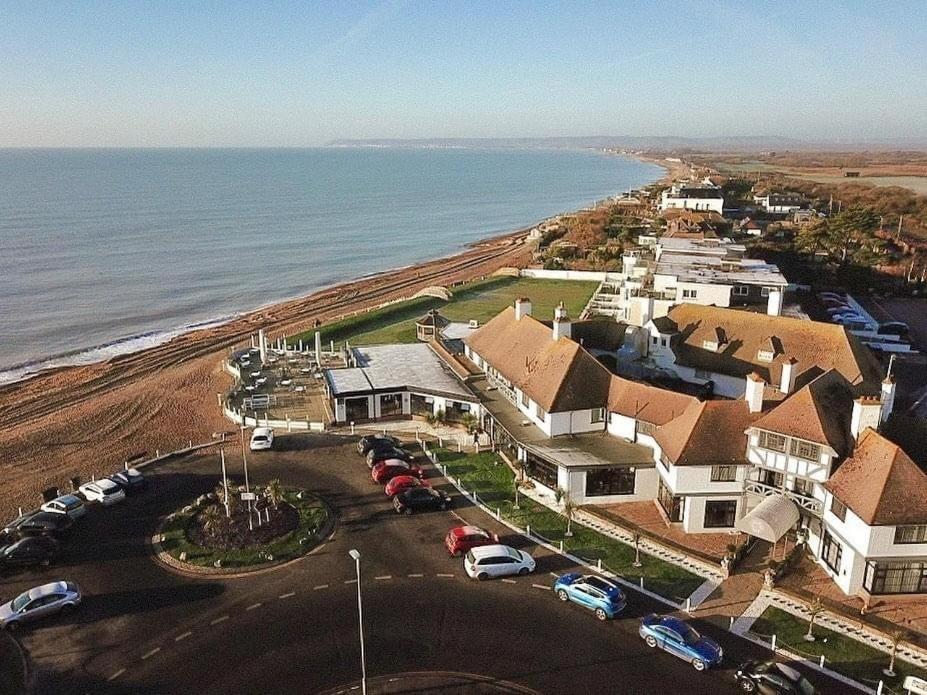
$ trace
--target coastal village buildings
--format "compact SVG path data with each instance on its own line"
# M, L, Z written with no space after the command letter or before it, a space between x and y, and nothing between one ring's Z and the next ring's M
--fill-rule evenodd
M763 193L765 194L753 196L755 204L760 205L768 214L782 214L787 215L799 210L805 205L805 200L800 194L794 193Z
M713 211L720 215L723 211L724 199L720 188L714 185L706 184L680 183L665 189L662 193L658 208L661 212L666 210L675 208L699 211Z

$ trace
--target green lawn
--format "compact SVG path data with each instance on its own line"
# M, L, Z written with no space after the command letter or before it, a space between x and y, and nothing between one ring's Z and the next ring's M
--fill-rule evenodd
M891 679L882 673L882 669L888 666L890 656L848 636L824 628L816 624L813 633L816 638L815 642L806 642L803 638L808 628L808 620L797 617L781 609L769 606L755 622L751 631L767 639L773 634L777 635L777 645L816 661L823 654L825 658L825 666L848 677L874 687L880 679L890 688L899 689L904 677L910 675L927 678L927 673L897 658L894 669L896 677Z
M453 298L449 301L426 297L408 300L325 325L321 329L323 344L332 341L343 343L346 339L355 345L415 342L414 320L432 308L438 308L445 317L456 321L468 321L474 319L483 324L523 295L532 299L533 315L543 319L552 318L555 307L562 301L572 317L577 317L588 302L597 286L597 282L540 280L527 278L493 277L452 288ZM302 339L308 341L314 340L314 329L289 338L290 341Z
M438 460L447 466L447 474L462 481L463 487L468 491L475 491L488 507L500 509L503 517L522 528L530 525L531 531L557 543L563 539L565 550L592 563L601 558L603 566L630 581L637 582L642 575L646 589L681 603L704 582L703 578L675 565L663 561L644 553L640 555L642 567L633 567L635 552L630 546L575 523L572 537L565 537L567 522L563 516L523 495L519 495L519 509L514 508L514 475L509 467L493 453L472 454L460 453L438 449Z

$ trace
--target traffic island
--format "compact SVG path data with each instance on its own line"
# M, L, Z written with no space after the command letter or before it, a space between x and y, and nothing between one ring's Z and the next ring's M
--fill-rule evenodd
M282 487L277 480L260 492L242 495L243 488L229 487L227 507L225 490L221 486L214 492L200 497L191 504L167 517L153 540L158 559L175 569L200 575L216 575L225 576L252 572L278 566L300 558L315 549L332 533L335 517L329 505L321 498L306 490Z

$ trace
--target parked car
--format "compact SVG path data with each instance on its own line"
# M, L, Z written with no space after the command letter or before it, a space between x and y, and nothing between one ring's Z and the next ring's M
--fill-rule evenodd
M642 618L639 633L647 645L653 648L659 648L687 661L698 671L703 671L722 662L723 650L715 641L701 635L684 620L671 616L661 616L654 613Z
M498 536L483 529L475 526L468 525L450 529L446 535L445 540L445 546L451 556L457 557L464 554L473 548L489 545L498 544L499 540Z
M600 620L612 619L626 607L626 598L624 593L617 584L601 577L593 575L583 575L579 573L570 573L557 578L554 584L554 592L561 601L571 601L579 604L594 611L595 616Z
M36 587L21 594L11 601L0 606L0 626L11 631L18 629L21 625L41 618L59 613L68 613L80 605L82 598L79 588L73 582L59 581Z
M816 689L800 672L788 665L771 660L762 661L758 660L751 660L739 666L734 676L738 685L743 692L756 692L765 695L814 695Z
M818 294L818 297L823 300L826 299L830 299L842 301L846 301L846 295L827 291L823 291Z
M134 468L129 468L112 475L108 477L121 487L125 493L129 495L144 491L147 487L147 481L142 473Z
M24 537L10 544L0 548L0 567L7 568L48 564L58 553L60 549L59 543L52 537L40 535L38 536Z
M424 477L424 472L419 466L399 460L389 460L378 463L371 470L371 477L375 482L383 484L387 483L394 477L401 475L407 475L419 478Z
M124 490L116 483L109 479L105 478L95 481L85 483L78 488L79 492L89 501L95 501L107 506L117 503L125 499L126 495Z
M430 487L426 481L412 475L403 474L392 477L387 483L384 489L387 496L392 497L408 489L416 487Z
M399 448L401 444L400 440L390 435L383 433L362 436L357 444L357 452L365 457L371 449L378 448Z
M65 514L75 520L80 518L86 514L86 507L81 499L75 495L71 494L62 495L41 505L40 509L45 512L54 513Z
M268 427L257 427L253 430L249 446L251 451L269 450L273 448L274 437L274 433L272 429Z
M393 505L397 513L411 514L418 511L433 510L437 509L444 510L451 504L451 498L446 492L435 490L429 487L418 487L408 489L393 498Z
M534 571L536 566L534 558L524 552L502 544L495 544L472 548L466 555L464 561L464 567L468 576L480 580L509 575L526 575Z
M370 450L366 455L367 467L372 468L381 462L393 459L404 461L411 463L414 461L414 456L409 452L403 449L396 447L391 447L387 448L375 448Z
M3 529L4 535L11 536L62 535L70 529L74 522L68 515L38 510L33 510L10 523Z

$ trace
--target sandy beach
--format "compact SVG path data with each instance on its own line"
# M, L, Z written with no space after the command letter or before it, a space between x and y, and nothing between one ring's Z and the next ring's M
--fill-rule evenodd
M221 326L185 334L162 345L95 364L47 371L27 380L0 387L0 519L11 519L19 506L32 509L40 500L40 491L54 485L66 488L71 477L79 476L85 480L114 472L127 458L144 457L209 440L215 433L230 430L231 424L220 415L216 396L228 388L231 380L221 370L221 360L232 346L247 344L249 335L263 328L273 337L309 328L318 320L324 322L395 299L409 297L424 287L466 281L487 275L504 266L523 266L530 257L524 230L474 244L463 253L345 283L302 298L259 309Z

